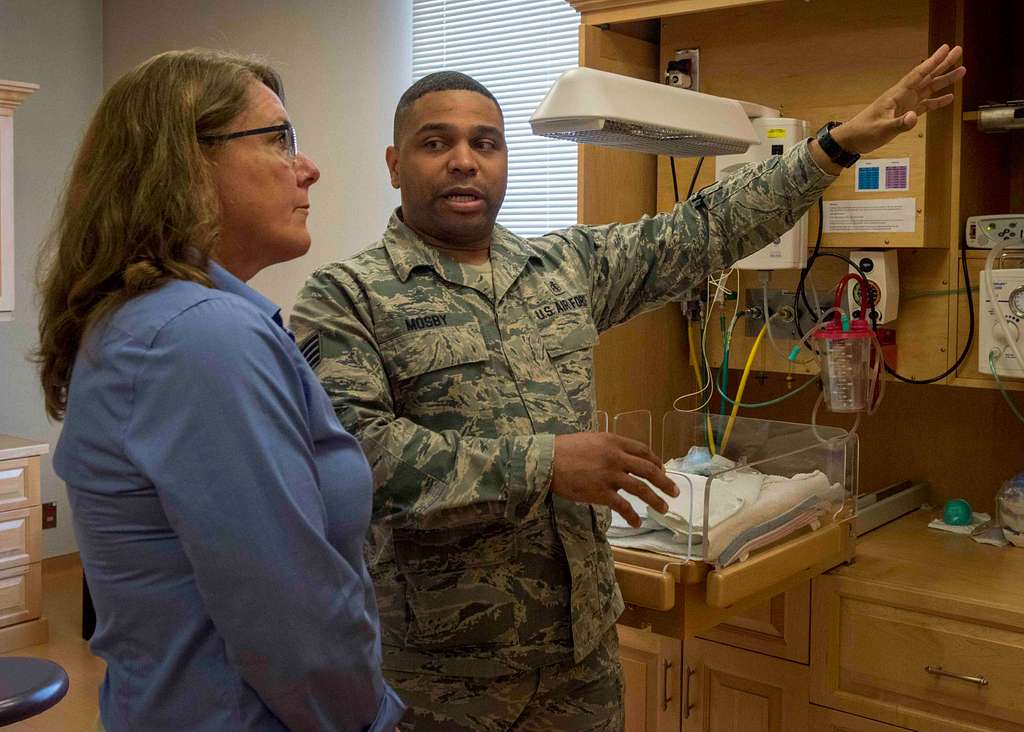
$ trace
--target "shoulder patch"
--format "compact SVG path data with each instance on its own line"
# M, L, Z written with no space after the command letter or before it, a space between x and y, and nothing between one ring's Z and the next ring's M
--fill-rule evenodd
M314 330L297 344L300 351L303 357L312 370L315 372L321 361L321 336L319 331Z

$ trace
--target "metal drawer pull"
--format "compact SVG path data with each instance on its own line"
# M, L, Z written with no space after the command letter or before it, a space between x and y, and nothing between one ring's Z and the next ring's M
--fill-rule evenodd
M979 676L970 676L958 674L946 671L940 666L929 666L925 666L925 671L930 674L943 677L947 677L957 679L982 686L987 686L989 682L985 677Z
M663 691L662 710L667 711L672 697L670 693L670 670L672 667L672 662L663 659Z
M696 673L694 668L687 665L684 670L683 699L683 719L689 719L691 710L697 705L690 703L690 678Z

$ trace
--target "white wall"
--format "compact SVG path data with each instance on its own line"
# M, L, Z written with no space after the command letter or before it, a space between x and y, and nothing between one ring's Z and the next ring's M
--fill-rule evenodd
M313 241L311 251L301 259L275 266L257 276L250 283L289 312L298 290L314 266L351 254L378 238L399 198L389 185L383 153L390 140L394 105L411 80L411 0L294 0L287 2L248 0L104 0L103 5L103 73L105 87L137 63L160 51L197 46L264 55L283 75L290 117L296 125L300 148L319 165L323 176L311 191L312 211L309 224Z
M58 424L50 424L45 416L42 395L34 366L25 357L37 344L37 319L34 292L34 273L39 245L50 229L54 208L72 157L102 90L101 0L0 0L0 79L38 83L42 87L17 109L14 116L15 276L16 309L13 322L0 322L0 432L45 440L53 447L60 429ZM54 474L48 457L43 460L42 500L58 503L58 528L42 532L45 557L76 551L64 486Z

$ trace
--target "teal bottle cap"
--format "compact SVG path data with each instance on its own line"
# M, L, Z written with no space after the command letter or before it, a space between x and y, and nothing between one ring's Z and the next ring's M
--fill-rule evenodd
M943 514L943 520L946 524L956 526L967 525L971 523L973 515L972 508L966 500L960 498L948 500L945 504Z

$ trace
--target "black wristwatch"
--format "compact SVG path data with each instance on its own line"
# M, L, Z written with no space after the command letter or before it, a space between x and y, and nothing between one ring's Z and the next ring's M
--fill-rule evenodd
M841 125L841 122L830 121L820 128L816 134L816 138L822 150L829 158L833 162L841 167L848 168L855 164L860 157L860 154L850 152L841 147L834 139L830 133L831 130Z

